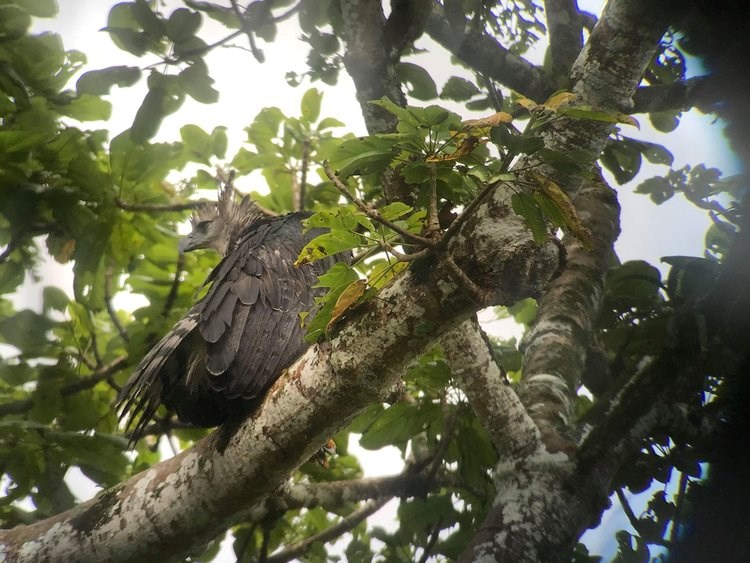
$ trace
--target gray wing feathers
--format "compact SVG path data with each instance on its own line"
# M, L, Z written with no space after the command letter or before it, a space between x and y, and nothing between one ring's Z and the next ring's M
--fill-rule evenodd
M332 257L296 268L294 262L305 244L319 233L317 229L303 235L300 215L291 215L255 224L242 236L232 250L209 275L210 287L206 295L145 357L123 389L119 401L121 418L130 411L128 427L134 424L134 440L143 431L161 402L175 410L181 420L203 426L221 424L231 412L247 412L249 401L260 396L287 367L307 348L300 313L315 313L314 297L325 290L312 288L319 276L338 260L349 260L348 256Z
M140 436L147 425L153 418L160 403L164 383L180 375L176 373L165 379L162 373L165 366L170 360L175 351L198 325L199 317L199 304L189 311L185 318L181 319L170 332L165 335L150 351L143 359L119 394L117 407L120 421L128 414L126 430L133 429L131 443Z

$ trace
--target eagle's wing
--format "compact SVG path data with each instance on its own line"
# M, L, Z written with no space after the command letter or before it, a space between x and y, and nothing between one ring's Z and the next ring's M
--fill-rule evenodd
M291 215L265 222L249 230L218 268L210 291L206 297L198 328L206 344L205 366L208 386L228 400L250 400L260 396L278 376L282 370L290 365L307 347L303 339L305 330L300 313L313 311L314 297L321 292L313 289L324 265L306 265L296 268L294 262L305 245L316 233L303 235L299 216Z
M212 283L209 291L145 357L121 391L118 401L120 419L129 413L128 428L133 427L132 441L138 439L162 402L182 420L200 426L215 426L225 421L230 412L245 413L271 384L306 348L301 312L315 313L314 297L322 293L323 289L313 289L318 277L339 259L348 260L348 256L327 259L295 268L294 262L306 243L322 231L316 230L303 234L300 213L256 223L240 238L236 245L210 274L207 283Z
M180 377L182 367L176 353L191 336L198 325L202 303L198 303L145 356L119 393L116 409L121 420L127 415L126 431L132 429L131 443L137 440L153 418L162 400L163 393L175 385Z

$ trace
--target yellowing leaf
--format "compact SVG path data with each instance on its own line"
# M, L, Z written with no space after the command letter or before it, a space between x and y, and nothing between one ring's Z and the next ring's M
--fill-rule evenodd
M583 225L571 200L565 192L554 182L548 178L538 173L532 173L531 175L541 192L535 192L536 197L542 194L558 213L564 224L581 242L587 249L591 247L591 234L587 228Z
M469 136L460 141L454 153L448 154L438 154L426 158L425 162L430 163L450 161L454 161L467 155L481 142L477 137Z
M472 131L477 128L482 129L496 127L502 124L513 122L513 116L505 112L498 112L494 114L483 118L467 120L461 123L463 130L467 131L471 130Z
M530 111L534 111L539 108L539 104L525 97L522 97L515 101L520 106Z
M576 94L569 92L558 92L560 93L553 94L543 105L545 109L551 110L555 110L561 106L569 103L573 101L577 98Z
M367 286L366 280L359 279L353 282L339 295L332 312L331 318L326 327L326 331L330 330L332 326L336 324L346 312L356 304L364 294Z

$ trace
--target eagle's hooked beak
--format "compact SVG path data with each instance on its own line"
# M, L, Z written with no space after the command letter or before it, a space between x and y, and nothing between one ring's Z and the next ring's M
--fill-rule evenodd
M178 246L179 252L182 254L189 252L197 248L196 241L193 233L191 233L180 239Z

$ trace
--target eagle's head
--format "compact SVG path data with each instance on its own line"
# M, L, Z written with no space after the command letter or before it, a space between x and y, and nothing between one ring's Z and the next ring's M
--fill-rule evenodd
M218 252L221 256L225 256L245 230L253 223L264 217L263 213L253 200L246 196L237 201L230 185L224 184L219 189L219 195L217 203L209 203L202 205L195 210L190 220L192 228L191 232L180 241L180 252L188 252L193 250L210 248Z

